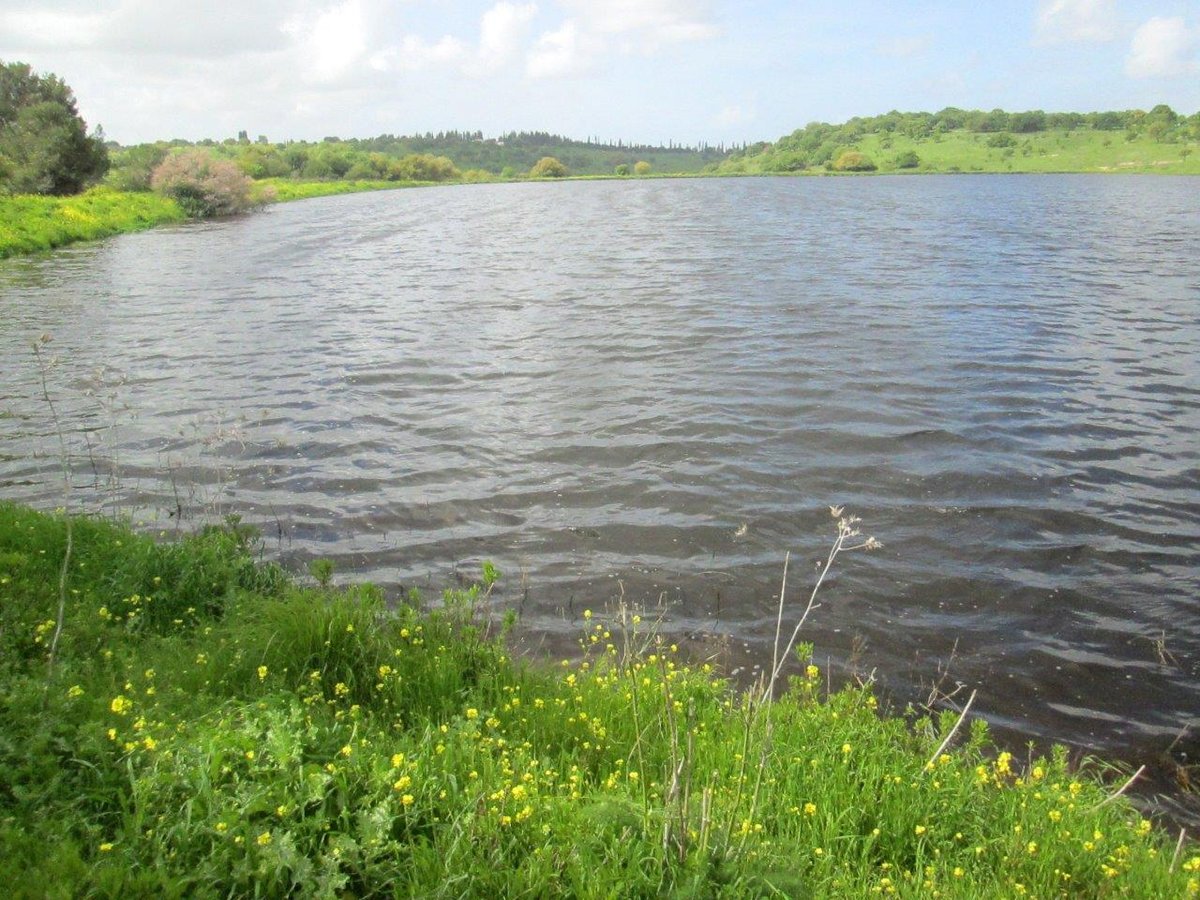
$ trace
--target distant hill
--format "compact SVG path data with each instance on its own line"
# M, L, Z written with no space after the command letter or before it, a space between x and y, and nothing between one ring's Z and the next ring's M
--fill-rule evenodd
M1162 104L1147 112L1139 110L1091 113L1066 113L983 111L948 108L936 113L890 113L873 117L851 119L843 124L812 123L772 143L759 143L734 152L712 169L719 174L762 174L852 172L1155 172L1200 175L1200 112L1187 117Z
M644 161L655 174L697 173L721 163L729 154L723 146L664 146L574 140L543 132L514 132L488 139L481 132L451 132L406 136L386 134L362 139L325 138L321 141L290 141L272 144L264 135L252 140L246 132L223 141L203 140L195 143L236 161L253 178L441 180L524 176L542 157L554 156L566 166L570 175L613 175L618 166L632 167ZM175 140L125 147L109 144L113 168L108 181L123 189L145 189L150 171L172 148L192 146L191 142Z

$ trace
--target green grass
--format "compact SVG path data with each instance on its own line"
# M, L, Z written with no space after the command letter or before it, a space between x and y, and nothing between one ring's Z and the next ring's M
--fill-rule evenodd
M370 191L395 189L420 186L427 183L409 182L355 180L347 181L303 181L286 178L270 178L254 181L256 195L268 194L268 202L286 202L324 196ZM273 201L269 196L273 192Z
M77 196L63 198L26 195L0 196L0 257L48 250L77 241L97 239L119 233L145 229L161 223L181 220L186 217L175 202L154 194L119 192L104 188L96 188Z
M99 239L117 234L143 230L162 223L184 221L187 217L175 201L151 192L121 192L106 188L95 188L80 195L66 198L29 195L0 196L0 258L49 250L75 242ZM383 181L349 181L327 182L266 179L255 183L256 196L271 202L282 202L335 194L416 186L415 183L400 183Z
M959 130L927 138L914 139L901 134L867 133L849 147L863 152L876 163L879 172L934 173L1126 173L1200 174L1200 141L1165 143L1143 134L1130 142L1122 132L1082 130L1073 131L1048 131L1025 135L1012 135L1012 147L988 146L994 135ZM721 165L722 172L755 174L769 171L771 155L769 151L764 154L733 160ZM895 160L906 151L914 151L920 160L918 168L899 170ZM809 174L826 172L824 166L814 166L802 171Z
M871 690L854 686L827 696L815 666L801 673L776 703L756 706L705 665L689 665L629 613L583 614L578 658L558 664L513 661L489 612L492 571L481 586L449 592L430 609L414 598L388 609L376 589L307 586L252 558L254 543L244 528L213 529L178 543L162 542L95 519L73 519L66 613L56 661L48 664L67 529L65 518L0 503L0 876L10 897L426 896L733 897L971 897L1056 896L1176 898L1197 894L1200 856L1190 847L1172 868L1173 845L1120 798L1106 805L1099 763L1072 769L1064 753L1019 760L995 752L980 721L927 767L954 718L916 724L879 715Z

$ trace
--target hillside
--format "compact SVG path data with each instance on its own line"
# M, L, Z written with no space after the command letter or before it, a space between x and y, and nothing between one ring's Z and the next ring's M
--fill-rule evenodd
M613 175L618 166L634 167L637 162L646 162L655 174L694 174L720 163L729 153L722 147L699 146L689 147L579 141L543 132L512 132L496 138L484 138L481 132L449 132L408 136L384 135L359 139L328 137L319 142L293 141L271 143L265 135L251 141L245 131L237 139L205 140L193 144L179 139L126 147L109 145L112 164L107 183L122 190L144 190L148 185L150 171L173 149L199 145L234 161L252 178L290 178L308 180L374 179L433 181L523 177L543 156L560 159L570 175Z
M813 123L772 143L758 144L734 153L714 169L719 174L823 173L828 171L1045 173L1050 172L1153 172L1200 175L1200 113L1185 118L1164 105L1147 112L1137 111L1079 114L1018 113L944 110L938 113L893 113L871 118L857 118L841 125Z

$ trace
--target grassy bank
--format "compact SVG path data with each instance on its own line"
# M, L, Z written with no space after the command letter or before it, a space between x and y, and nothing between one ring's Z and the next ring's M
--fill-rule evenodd
M1200 174L1200 140L1161 141L1148 134L1128 135L1122 132L1060 129L1027 134L979 133L963 129L915 138L898 132L865 133L839 146L832 159L845 148L864 153L880 173L1061 173ZM827 170L821 153L804 147L802 138L786 138L757 152L735 155L718 167L723 174L824 174Z
M1174 845L1097 779L1098 765L1073 770L1064 754L1020 760L993 751L979 721L940 746L956 720L912 725L879 715L869 687L826 694L816 667L803 668L779 701L755 706L704 665L688 665L631 613L583 613L580 659L526 666L506 654L502 626L489 615L490 568L479 587L449 592L430 609L415 597L388 609L375 589L302 586L274 566L253 562L250 536L236 526L167 544L94 519L72 520L66 580L67 520L0 503L0 875L11 896L583 896L1014 897L1088 896L1185 897L1197 894L1200 856L1187 848L1175 860Z
M0 197L0 258L49 250L79 241L93 240L118 234L142 230L162 223L182 221L187 218L182 209L172 200L151 192L125 192L102 188L95 188L76 197L56 197L25 195ZM417 186L417 183L402 183L383 181L295 181L287 179L265 179L254 183L256 195L274 202L283 202L329 195Z
M420 182L400 182L381 180L309 181L301 181L284 178L268 178L254 181L255 190L258 194L270 197L271 202L286 202L333 195L421 186L430 183Z
M184 213L175 202L155 194L119 192L104 188L96 188L76 196L60 197L25 195L0 197L0 258L51 249L77 241L92 240L120 233L142 230L159 224L185 219Z

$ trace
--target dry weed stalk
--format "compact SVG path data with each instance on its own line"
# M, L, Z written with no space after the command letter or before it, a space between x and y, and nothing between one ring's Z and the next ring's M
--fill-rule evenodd
M859 517L844 514L844 506L829 506L830 515L837 521L837 533L824 562L818 564L818 576L806 604L785 643L780 643L783 633L790 554L786 554L778 607L771 671L769 677L763 677L757 690L753 689L747 694L745 728L742 757L738 782L738 794L732 807L726 834L730 834L740 811L741 797L753 734L761 719L762 733L757 771L748 809L747 820L752 823L758 809L764 774L771 751L773 731L771 712L777 683L797 642L800 633L810 614L818 607L817 596L840 553L858 550L872 551L883 546L874 536L862 536ZM749 832L744 828L737 849L738 854L744 849Z
M62 424L48 387L48 372L57 360L47 360L42 353L43 349L52 339L49 334L43 334L31 345L38 364L43 398L49 409L59 443L63 488L63 510L66 532L66 543L59 574L58 599L54 630L48 653L48 669L53 669L64 623L67 591L67 579L73 548L73 524L70 516L71 472L70 460Z

